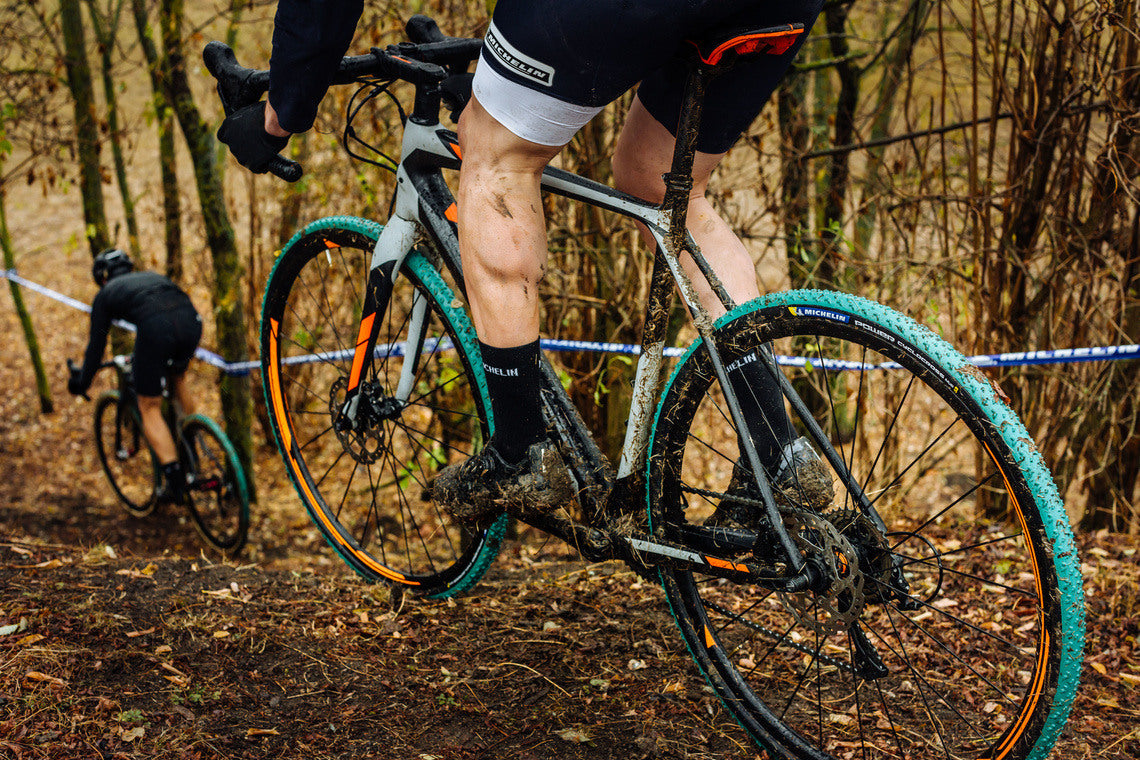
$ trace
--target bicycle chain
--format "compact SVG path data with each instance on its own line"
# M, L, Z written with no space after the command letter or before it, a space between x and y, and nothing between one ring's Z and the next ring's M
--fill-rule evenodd
M719 612L727 617L736 619L741 624L756 631L770 640L778 643L783 642L800 652L814 657L826 664L854 674L854 668L849 664L792 640L786 635L782 635L755 622L744 620L736 614L714 602L704 602L705 607Z

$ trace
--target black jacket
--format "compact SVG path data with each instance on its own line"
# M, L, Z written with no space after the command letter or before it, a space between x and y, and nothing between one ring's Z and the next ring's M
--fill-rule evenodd
M141 330L148 321L160 317L167 319L178 312L185 314L185 319L194 319L197 313L190 299L180 288L167 278L154 272L132 272L112 278L99 292L92 303L90 335L78 384L85 391L90 385L99 367L112 321L117 318L133 324Z

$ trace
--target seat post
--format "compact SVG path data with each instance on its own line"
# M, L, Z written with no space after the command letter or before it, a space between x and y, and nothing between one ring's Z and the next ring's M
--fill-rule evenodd
M705 68L695 56L691 59L684 89L676 133L676 141L670 171L664 175L665 193L662 206L670 215L671 228L674 236L674 250L679 250L684 236L688 202L693 184L692 174L694 162L695 147L700 125L702 109L708 77Z

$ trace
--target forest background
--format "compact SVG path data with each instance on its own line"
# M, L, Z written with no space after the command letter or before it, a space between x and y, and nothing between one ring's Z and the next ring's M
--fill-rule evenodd
M828 3L794 71L712 181L714 200L752 250L764 288L817 287L846 290L884 303L937 330L966 355L1139 343L1140 330L1140 2L1052 0L854 0ZM384 217L394 183L383 167L349 161L339 141L351 87L329 93L314 131L290 143L307 174L294 186L242 171L213 138L222 113L200 55L206 41L224 39L247 66L266 66L274 2L217 0L0 0L0 243L6 268L86 303L93 297L89 257L115 244L148 268L164 271L189 291L207 321L203 345L233 363L256 358L260 293L276 252L306 221L332 214ZM85 630L86 660L43 652L34 672L63 681L90 661L127 662L115 649L147 627L123 622L123 582L158 627L170 589L141 593L148 570L187 572L198 545L163 526L135 525L115 511L89 445L89 406L65 397L64 357L78 357L88 333L82 313L11 284L2 319L0 423L0 511L9 541L3 572L24 586L7 597L8 612L39 604L42 619ZM415 642L415 631L458 630L449 641L461 659L475 637L509 636L522 619L588 603L616 618L632 615L636 645L667 636L657 600L605 569L605 585L623 596L596 600L580 568L534 578L534 565L550 548L517 550L487 582L513 599L515 618L480 596L472 602L490 622L476 631L461 608L423 607L398 619L379 615L388 602L343 584L325 570L336 564L292 496L271 443L257 374L236 377L196 363L195 383L256 473L259 501L246 561L285 575L285 583L252 576L248 566L201 565L202 594L231 589L201 620L217 636L245 624L225 606L273 596L259 622L282 627L274 642L336 627L340 644L321 653L353 690L354 647L372 646L376 624L401 647ZM1082 547L1090 605L1090 669L1059 757L1131 757L1140 751L1140 716L1122 696L1139 683L1135 536L1140 530L1140 360L1027 366L985 370L1008 394L1060 484ZM635 340L650 267L629 223L552 197L547 202L552 262L544 289L545 337L622 342ZM257 719L293 725L289 747L312 747L311 756L333 756L374 734L366 716L333 738L311 734L311 713L301 702L268 703L261 712L220 711L233 662L204 649L195 654L217 692L171 686L166 738L189 707L228 727L224 756L261 756L251 743L276 741ZM555 354L595 435L611 452L623 431L630 363L612 354ZM396 42L409 15L428 12L452 36L482 35L490 8L468 0L369 2L352 50ZM688 756L737 757L739 737L709 733L698 696L689 714L606 713L637 747L687 746ZM66 757L51 710L17 715L10 690L57 687L0 672L0 740ZM628 95L591 122L558 158L563 166L604 182ZM409 704L442 722L454 690L438 672L409 665L385 675ZM307 684L314 658L284 645L249 661L250 675L274 666ZM382 102L356 124L367 141L394 156L395 108ZM115 747L129 748L138 725L99 701L88 712ZM197 728L176 746L192 755L211 742ZM417 726L396 726L380 744L402 748ZM152 564L115 558L111 545L140 557L171 555ZM608 653L575 650L584 673ZM504 693L502 711L530 696ZM142 671L116 670L125 685Z
M829 2L794 70L712 184L716 202L754 252L765 287L823 287L850 291L883 302L936 329L967 355L1140 343L1140 53L1136 2L1080 3L1067 0L917 0L890 2ZM205 344L231 363L255 357L260 291L275 251L306 221L332 212L383 217L393 183L384 168L347 160L340 141L347 87L327 97L316 130L290 144L307 173L295 186L251 175L233 164L213 136L222 114L199 54L208 39L224 39L248 66L267 64L273 3L164 0L4 1L0 12L0 223L15 212L21 223L0 227L6 268L19 270L38 256L69 263L115 244L184 285L210 316ZM1140 361L1013 367L994 372L1061 484L1074 521L1083 530L1140 531ZM551 198L548 211L553 266L545 284L545 332L548 337L623 342L635 339L650 268L628 222ZM561 354L588 423L612 451L623 428L629 363L615 356ZM353 49L395 42L412 12L428 12L453 36L481 34L488 8L464 0L368 3ZM256 375L216 377L226 430L248 463L266 423ZM626 105L620 101L589 124L559 157L565 167L608 182L608 157ZM28 305L11 285L43 411L55 404L48 370L59 362L38 352L35 313L52 305ZM384 102L369 115L363 132L370 143L393 155L393 105ZM3 209L47 200L63 201L50 220ZM59 289L88 301L93 287L69 281Z

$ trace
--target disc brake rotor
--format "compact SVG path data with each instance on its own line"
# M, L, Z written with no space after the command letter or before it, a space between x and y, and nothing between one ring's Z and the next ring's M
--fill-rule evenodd
M820 564L830 582L826 588L798 593L780 592L778 595L788 611L805 627L813 630L825 637L837 632L846 631L858 620L864 606L864 576L860 569L858 554L851 542L841 534L829 520L814 513L799 511L794 515L802 527L793 533L793 539L805 556Z
M329 393L329 410L332 426L345 451L359 463L368 464L376 462L384 453L385 433L382 425L373 423L366 409L358 410L355 420L349 420L344 409L347 383L345 377L340 377L331 385ZM362 386L358 396L361 404L366 404L365 390Z

